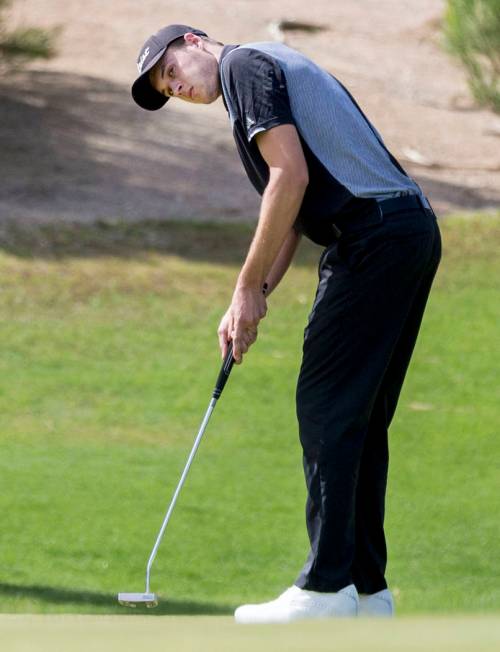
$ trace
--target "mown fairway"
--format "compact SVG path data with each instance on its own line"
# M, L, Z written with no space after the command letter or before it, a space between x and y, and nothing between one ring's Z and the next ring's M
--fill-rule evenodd
M114 601L117 591L142 591L146 561L207 404L220 364L215 332L251 236L247 227L160 225L127 227L117 224L27 232L8 230L2 234L0 320L0 466L0 608L1 612L130 614ZM426 613L499 612L498 431L498 341L499 215L448 219L442 225L444 256L391 433L391 464L387 511L389 558L388 578L394 590L399 614ZM303 514L305 496L293 401L303 328L315 289L317 252L308 246L272 298L257 342L241 367L236 367L213 416L153 568L152 587L163 601L150 614L228 614L238 602L271 598L293 581L307 551Z

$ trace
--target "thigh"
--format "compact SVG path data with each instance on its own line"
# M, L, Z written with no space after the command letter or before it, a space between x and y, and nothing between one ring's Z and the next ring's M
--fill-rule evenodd
M425 273L415 294L401 332L396 343L380 389L381 400L383 401L387 428L389 427L395 412L399 397L415 346L431 289L441 258L441 238L438 225L436 224L431 257Z
M367 420L394 349L432 256L436 233L431 218L424 220L415 215L399 222L392 221L373 228L368 228L343 238L327 249L321 261L318 291L304 334L303 357L298 387L298 408L312 420L322 420L333 411L337 418Z

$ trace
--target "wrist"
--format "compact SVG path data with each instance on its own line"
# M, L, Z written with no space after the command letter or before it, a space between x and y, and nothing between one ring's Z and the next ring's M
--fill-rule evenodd
M236 284L235 291L256 291L260 292L262 290L263 282L259 279L249 277L240 275L238 279Z

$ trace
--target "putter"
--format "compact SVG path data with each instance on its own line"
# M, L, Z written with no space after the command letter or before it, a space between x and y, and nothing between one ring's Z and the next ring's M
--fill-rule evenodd
M130 593L122 592L118 594L118 600L121 605L135 608L138 605L144 605L150 608L157 606L158 602L156 594L150 591L150 580L151 568L179 494L187 475L211 415L226 383L234 363L232 342L229 342L228 350L223 363L208 407L179 482L172 498L147 564L146 571L146 584L144 593Z

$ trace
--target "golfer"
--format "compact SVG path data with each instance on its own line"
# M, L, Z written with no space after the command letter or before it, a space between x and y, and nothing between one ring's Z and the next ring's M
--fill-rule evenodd
M148 39L138 55L139 76L131 87L134 100L145 110L159 110L172 97L192 103L209 104L222 97L246 174L263 198L255 234L218 332L223 357L231 340L237 364L256 339L259 322L266 314L267 298L287 271L302 235L325 247L318 262L319 285L304 333L303 356L297 387L296 404L307 491L306 520L311 550L294 584L272 602L238 607L234 617L240 623L272 623L315 618L364 615L393 615L393 599L385 578L387 555L383 523L388 464L388 432L417 337L429 292L441 255L440 235L435 215L417 183L404 171L347 89L335 77L298 52L276 41L224 46L200 30L184 25L169 25Z

